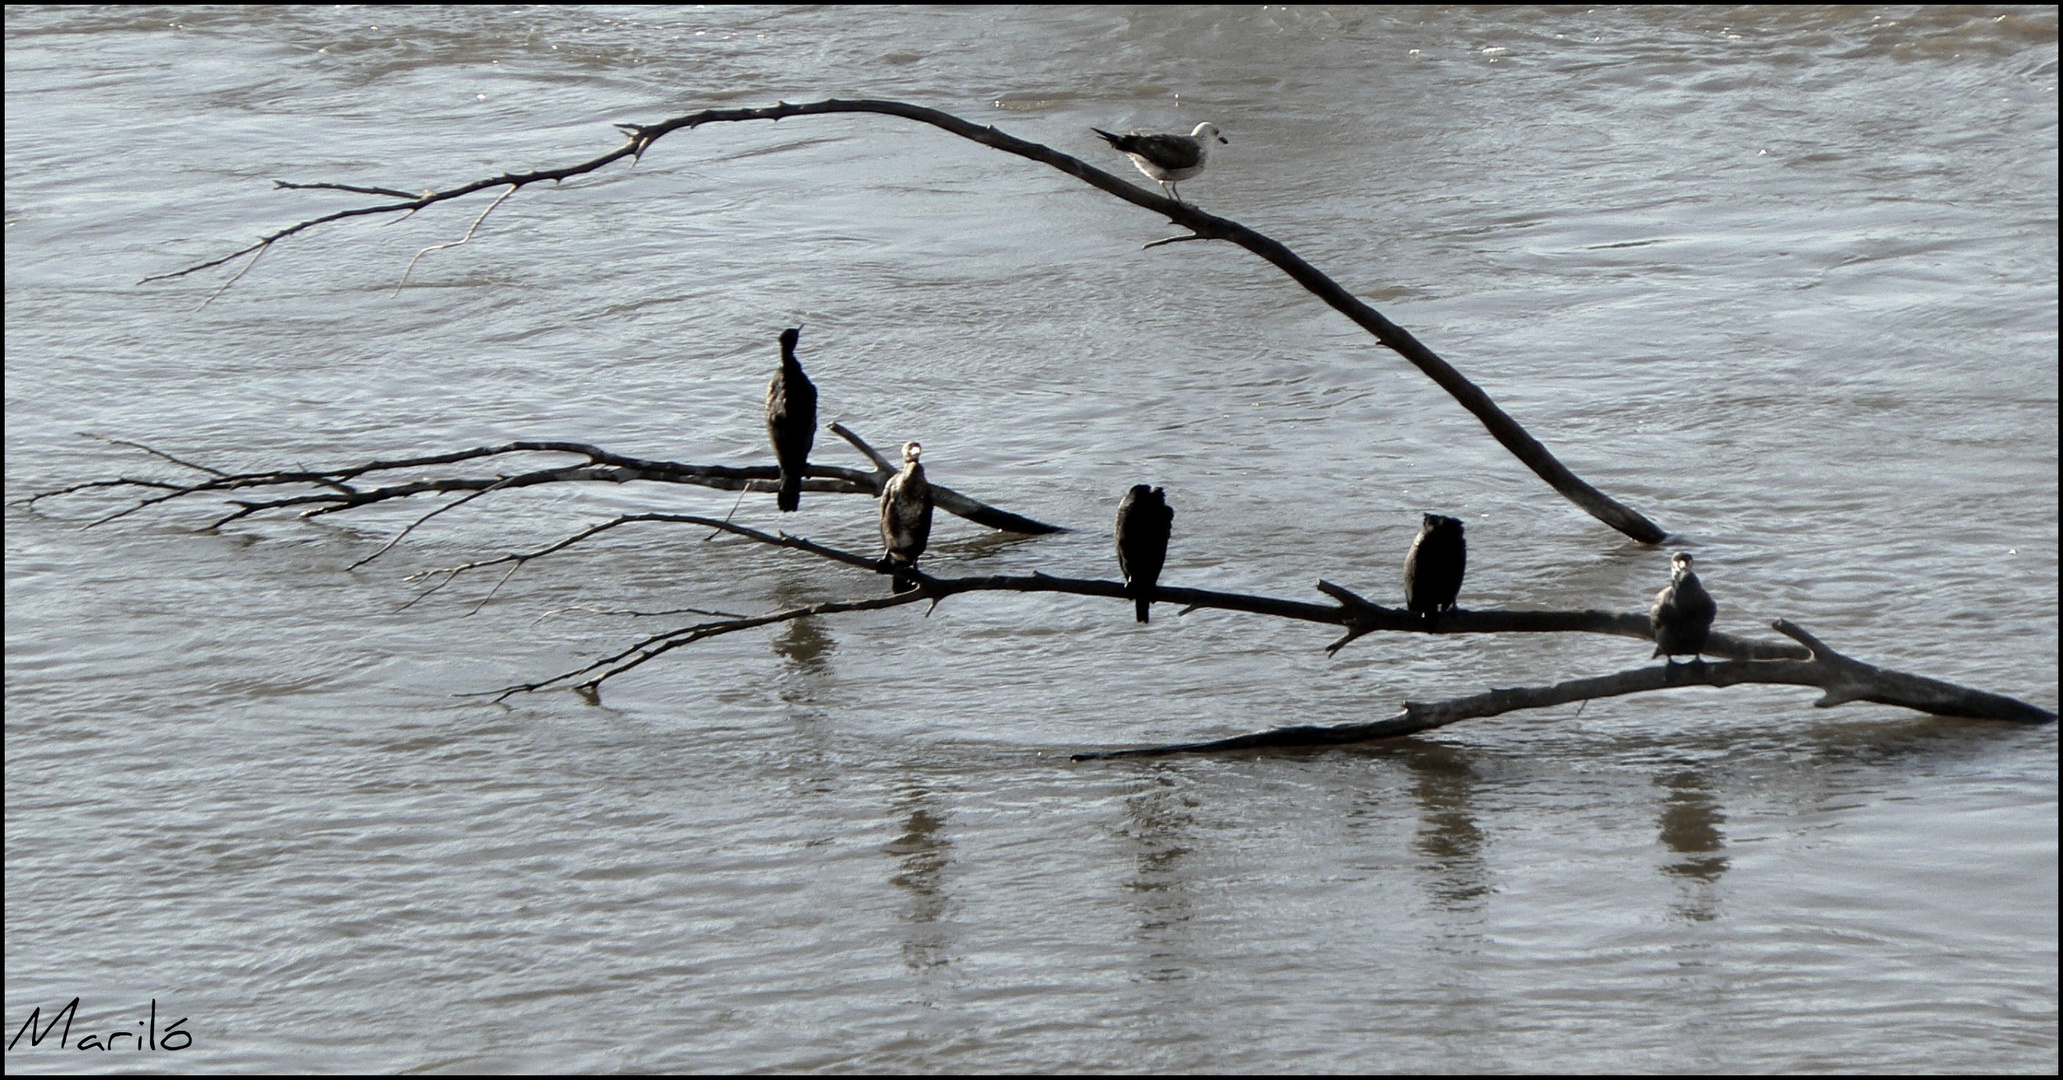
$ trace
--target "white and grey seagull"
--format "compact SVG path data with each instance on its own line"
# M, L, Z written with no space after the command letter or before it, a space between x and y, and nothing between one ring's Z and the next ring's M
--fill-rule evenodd
M1194 177L1206 167L1210 141L1230 144L1213 123L1203 122L1189 135L1132 132L1123 136L1091 128L1115 148L1129 156L1143 174L1161 183L1165 192L1181 202L1176 182Z

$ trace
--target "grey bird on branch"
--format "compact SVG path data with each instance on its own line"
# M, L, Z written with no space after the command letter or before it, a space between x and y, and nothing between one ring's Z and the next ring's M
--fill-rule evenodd
M914 567L927 546L934 510L933 495L920 462L921 444L910 440L902 447L903 469L884 484L880 506L880 527L885 549L885 560L891 568L893 593L907 592L917 588L916 582L900 570Z
M799 337L799 328L789 328L780 333L781 366L769 383L766 399L766 420L769 437L776 455L781 474L777 502L780 511L789 512L798 509L801 486L816 427L818 393L796 358L795 350Z
M1666 656L1665 663L1673 664L1675 655L1690 654L1696 664L1705 645L1716 614L1716 605L1692 569L1693 559L1689 553L1679 552L1672 557L1672 579L1670 585L1657 593L1650 612L1650 625L1656 641L1656 648L1652 656Z
M1190 135L1142 133L1135 131L1122 136L1091 127L1093 131L1132 159L1142 173L1161 183L1163 190L1177 201L1182 201L1175 183L1199 175L1207 165L1209 143L1213 140L1229 146L1229 142L1213 123L1199 123Z
M1428 513L1423 516L1422 527L1407 556L1404 567L1406 607L1430 620L1438 613L1454 609L1465 572L1466 550L1463 522L1459 519Z
M1165 501L1163 488L1140 484L1132 487L1123 498L1117 511L1115 527L1116 547L1121 573L1134 600L1137 622L1149 623L1149 607L1156 594L1157 581L1164 566L1170 537L1173 512Z

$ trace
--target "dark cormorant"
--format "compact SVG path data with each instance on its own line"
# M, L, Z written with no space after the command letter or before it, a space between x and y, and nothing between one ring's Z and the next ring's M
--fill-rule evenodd
M1412 612L1429 618L1438 612L1454 609L1466 567L1466 547L1463 522L1459 519L1428 513L1423 516L1422 529L1413 542L1404 565L1406 607Z
M1121 572L1134 599L1137 622L1147 624L1150 604L1155 595L1158 578L1164 566L1174 513L1164 500L1164 489L1140 484L1132 487L1123 498L1117 511L1115 529L1117 553Z
M885 557L892 569L892 592L908 592L918 586L913 579L893 569L900 567L913 568L927 545L933 517L933 496L920 461L921 445L914 440L903 445L903 469L884 484L880 506L880 528L886 552Z
M777 504L782 512L796 511L809 452L813 444L817 412L817 390L805 374L795 355L800 328L782 330L780 341L782 354L781 367L769 383L766 400L766 424L781 472Z
M1656 594L1650 613L1650 624L1657 644L1653 656L1667 656L1665 663L1672 663L1675 655L1690 654L1697 663L1716 615L1716 605L1692 569L1693 559L1689 553L1679 552L1672 557L1672 579L1670 585Z
M1119 135L1091 127L1093 131L1120 151L1128 155L1143 174L1161 183L1165 192L1181 202L1175 182L1197 176L1206 166L1210 140L1230 144L1213 123L1199 123L1190 135L1133 133Z

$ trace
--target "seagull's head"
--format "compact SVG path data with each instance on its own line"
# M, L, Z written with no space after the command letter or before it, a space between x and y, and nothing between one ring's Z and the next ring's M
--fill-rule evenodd
M1208 122L1198 124L1192 133L1192 137L1206 142L1213 139L1222 144L1229 145L1229 140L1224 137L1216 125Z
M920 443L913 440L905 443L902 448L902 457L906 466L918 463L922 448Z

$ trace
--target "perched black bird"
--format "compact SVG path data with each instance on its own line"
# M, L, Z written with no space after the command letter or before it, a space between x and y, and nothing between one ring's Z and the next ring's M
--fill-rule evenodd
M1214 139L1221 144L1230 144L1213 123L1199 123L1190 135L1142 133L1135 131L1123 136L1095 128L1091 129L1116 149L1128 155L1143 174L1161 183L1165 193L1180 201L1177 182L1201 174L1207 163L1210 141Z
M1711 626L1716 616L1716 605L1692 569L1693 558L1689 553L1679 552L1672 557L1672 579L1670 585L1656 594L1650 613L1650 624L1657 644L1653 656L1666 656L1665 663L1672 663L1675 655L1690 654L1696 662L1707 641Z
M1404 568L1406 606L1412 612L1429 617L1438 612L1454 609L1466 567L1466 547L1463 522L1459 519L1433 514L1424 514L1421 530L1408 553Z
M880 506L880 528L886 552L885 558L891 567L893 592L907 592L917 587L915 581L895 568L913 568L927 545L933 517L933 496L920 462L921 445L914 440L903 445L903 469L884 485Z
M766 400L766 424L781 472L777 504L782 512L798 509L801 486L815 432L818 395L815 387L805 374L795 355L800 328L782 330L780 337L782 356L781 367L769 383Z
M1164 489L1141 484L1132 487L1123 498L1117 511L1115 529L1118 561L1130 595L1134 598L1137 622L1147 624L1150 604L1156 593L1157 581L1165 563L1173 513L1164 500Z

